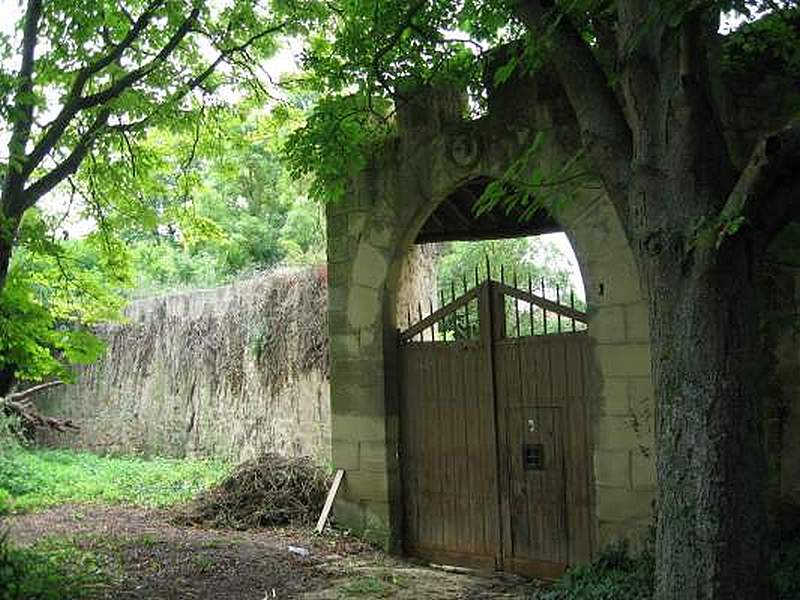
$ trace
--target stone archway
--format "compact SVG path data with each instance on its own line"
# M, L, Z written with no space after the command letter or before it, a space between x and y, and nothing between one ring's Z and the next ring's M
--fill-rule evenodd
M446 87L423 90L398 106L399 136L383 147L365 170L353 179L346 199L328 210L333 465L348 471L336 506L337 519L397 549L402 532L398 459L398 420L394 363L397 300L408 269L408 251L427 219L440 203L463 184L481 177L500 177L530 144L535 132L546 132L549 140L536 160L545 167L566 161L575 146L576 132L564 109L566 101L546 87L527 80L511 89L490 89L488 117L465 122L462 95ZM632 255L616 215L606 197L587 187L555 217L576 249L586 287L594 363L590 432L591 437L594 547L598 548L615 539L643 533L650 521L655 488L653 417L646 304L638 282Z

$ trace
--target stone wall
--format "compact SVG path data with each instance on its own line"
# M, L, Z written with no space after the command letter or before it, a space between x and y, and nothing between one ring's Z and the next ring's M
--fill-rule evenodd
M107 355L95 364L81 369L76 384L57 389L39 401L46 413L72 418L81 428L77 435L65 434L46 440L51 443L108 452L137 452L180 457L190 455L225 457L242 460L266 451L292 455L310 455L326 463L330 461L330 403L329 399L326 271L318 269L294 270L285 269L217 289L178 294L135 301L127 310L127 324L103 327L99 333L108 343Z
M766 414L766 436L768 456L770 463L770 503L774 508L785 502L800 506L800 369L800 336L797 329L800 324L800 266L774 263L765 265L762 271L762 286L764 290L765 306L764 318L765 346L764 356L770 377L764 391L767 399Z

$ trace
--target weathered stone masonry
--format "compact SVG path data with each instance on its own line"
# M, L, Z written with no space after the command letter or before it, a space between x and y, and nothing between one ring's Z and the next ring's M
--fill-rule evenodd
M333 463L348 472L337 507L337 518L397 546L403 529L399 519L400 483L397 460L398 424L394 362L399 299L404 293L398 279L406 256L424 222L442 200L462 185L479 178L499 178L525 150L538 132L545 132L547 143L535 159L537 166L547 169L560 166L576 149L576 130L564 98L554 93L551 86L516 80L504 89L490 90L488 116L467 121L461 94L445 87L417 92L409 102L398 101L398 136L377 153L366 170L352 180L346 200L328 208ZM594 342L594 398L591 410L594 476L595 546L644 531L651 517L655 486L652 391L650 382L647 310L632 258L618 219L605 196L594 189L578 189L576 199L556 217L576 249L585 282L591 317L589 330Z

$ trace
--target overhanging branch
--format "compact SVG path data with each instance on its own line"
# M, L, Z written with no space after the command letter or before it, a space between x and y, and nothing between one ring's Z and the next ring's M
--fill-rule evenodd
M579 125L583 144L597 171L601 173L608 192L621 215L625 215L626 192L628 184L632 142L630 130L624 116L623 110L612 91L606 75L591 50L566 15L561 15L551 24L554 9L546 8L541 0L511 0L512 8L526 27L547 45L550 55L558 59L551 62L573 109Z
M23 194L23 200L26 208L34 205L37 200L46 194L62 181L74 173L88 153L97 137L102 133L107 124L111 109L105 108L99 112L88 129L74 147L71 153L60 163L50 171L28 187Z
M102 91L86 96L81 95L84 87L90 76L117 59L127 49L146 27L153 15L153 11L161 2L153 2L134 25L120 44L107 55L83 69L77 75L64 106L25 161L23 171L25 177L31 174L47 154L51 152L74 118L78 113L111 101L150 73L167 59L192 28L199 14L199 9L194 9L173 34L165 45L152 60L130 72Z
M761 140L755 147L748 164L740 176L721 213L723 222L739 217L764 234L768 240L800 213L800 174L797 169L800 164L800 123L794 123L784 129Z

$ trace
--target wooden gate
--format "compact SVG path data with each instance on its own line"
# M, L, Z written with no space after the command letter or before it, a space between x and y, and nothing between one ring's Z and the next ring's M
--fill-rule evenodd
M585 313L531 292L499 282L485 281L418 321L399 334L401 455L404 509L404 544L406 553L436 562L502 570L542 577L557 577L568 565L591 557L591 532L586 414L588 350Z

